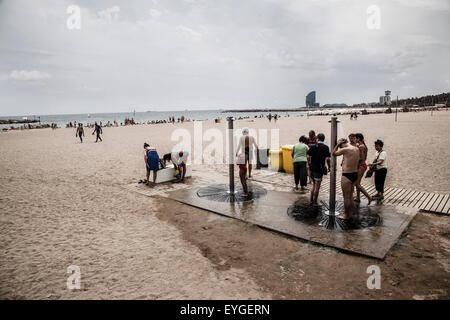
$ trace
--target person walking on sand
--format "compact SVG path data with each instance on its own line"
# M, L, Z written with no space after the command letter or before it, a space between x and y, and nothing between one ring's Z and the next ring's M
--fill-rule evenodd
M360 157L360 153L359 148L348 143L347 139L339 139L332 153L333 156L343 156L341 186L343 194L344 200L344 206L345 210L344 214L337 216L340 219L347 220L351 218L353 213L354 204L353 197L353 192L355 184L358 178L358 170Z
M372 197L374 199L384 200L384 188L387 172L387 164L386 160L387 156L386 151L383 150L384 143L380 140L375 141L375 146L376 152L374 160L372 164L369 164L369 166L374 172L374 178L377 194Z
M246 157L245 153L240 153L237 157L237 164L239 167L239 175L241 183L243 188L243 193L240 195L243 197L249 197L248 190L247 180L246 176L247 174Z
M240 138L238 148L236 152L236 156L242 152L243 150L245 155L246 161L245 160L246 167L248 164L248 179L252 178L251 175L252 168L253 156L255 149L257 152L258 148L255 139L253 136L249 135L249 129L245 127L242 131L242 135Z
M102 127L95 122L94 129L94 133L93 131L92 135L96 134L96 142L95 140L96 144L100 138L101 143L102 141L102 139L100 135L104 132L102 132Z
M367 163L366 165L367 155L368 149L365 143L363 134L357 133L355 137L356 146L360 149L360 156L358 174L358 178L355 184L356 190L356 196L353 202L360 202L360 194L361 192L367 197L369 206L372 201L372 198L365 189L365 188L361 186L361 181L367 169Z
M155 148L151 147L148 143L144 143L144 158L146 166L146 185L149 186L150 184L149 178L150 176L150 171L153 171L153 184L157 183L156 182L157 175L157 171L159 171L159 156Z
M310 147L307 153L307 159L309 164L310 170L310 176L313 181L313 188L311 189L310 204L313 206L321 206L318 202L318 196L320 188L323 175L327 173L327 169L324 163L327 163L328 171L330 170L330 150L328 146L324 143L325 138L324 134L320 133L317 137L318 138L318 142Z
M79 138L81 142L82 144L83 142L83 136L85 136L84 131L83 124L79 123L76 131L76 137L80 137Z
M301 186L301 191L305 191L307 184L307 153L309 149L307 145L308 140L305 136L301 136L298 143L293 146L292 153L294 170L295 190L298 190L299 181Z

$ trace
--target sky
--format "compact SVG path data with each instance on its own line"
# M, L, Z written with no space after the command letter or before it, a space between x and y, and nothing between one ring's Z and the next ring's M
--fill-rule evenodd
M394 97L406 98L450 91L450 0L160 0L111 1L107 0L0 0L0 115L68 114L81 113L245 108L272 107L303 107L308 92L316 90L319 103L344 103L349 104L378 101L385 90L391 90ZM69 9L79 7L79 18Z

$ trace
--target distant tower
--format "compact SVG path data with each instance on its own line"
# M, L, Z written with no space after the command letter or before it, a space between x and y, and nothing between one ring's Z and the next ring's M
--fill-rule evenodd
M316 103L316 93L315 91L311 91L306 97L306 107L318 107L321 105L318 103Z
M391 92L390 90L386 90L385 92L385 96L381 96L380 99L380 104L383 105L391 105Z

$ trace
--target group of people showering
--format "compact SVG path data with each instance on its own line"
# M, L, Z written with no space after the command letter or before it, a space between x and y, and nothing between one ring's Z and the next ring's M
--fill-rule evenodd
M294 168L295 189L298 190L299 181L302 191L306 191L308 176L312 185L310 200L310 206L321 206L318 201L318 197L323 176L330 172L331 160L331 156L339 157L344 156L341 163L342 171L341 186L344 199L344 204L345 212L337 217L346 220L352 217L354 202L361 202L360 194L362 193L368 200L368 206L374 200L382 200L384 197L384 185L387 172L386 151L383 150L384 143L380 140L376 140L374 144L376 152L372 163L367 163L368 149L362 133L350 134L347 139L340 138L334 148L330 153L330 148L324 143L325 139L325 135L320 133L316 136L315 131L309 131L309 137L301 136L298 144L294 145L292 152ZM365 176L368 178L374 174L377 194L370 196L361 184L361 180ZM356 195L354 198L354 191L356 188Z

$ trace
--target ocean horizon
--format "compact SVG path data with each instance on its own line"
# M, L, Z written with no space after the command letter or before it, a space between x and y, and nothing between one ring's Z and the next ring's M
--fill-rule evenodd
M73 122L87 124L101 121L104 126L108 121L112 123L116 121L120 124L127 118L133 118L138 123L144 123L154 121L160 121L167 120L171 117L180 118L184 116L186 120L198 121L211 120L218 118L224 119L231 116L237 118L243 118L248 117L252 118L260 116L266 116L270 113L273 115L277 114L281 116L302 116L308 113L304 111L277 111L273 109L269 112L256 110L243 112L233 111L224 112L223 108L216 110L196 110L174 111L159 111L133 112L99 113L66 114L44 115L10 116L0 116L0 120L22 120L25 118L29 120L36 120L40 118L41 124L50 124L55 123L60 127L65 127L68 123ZM0 124L0 128L20 127L23 124Z

